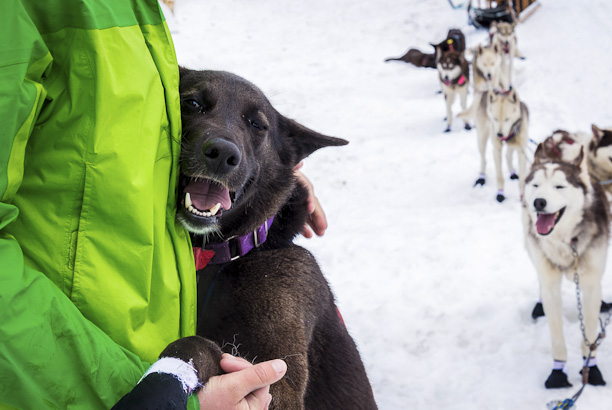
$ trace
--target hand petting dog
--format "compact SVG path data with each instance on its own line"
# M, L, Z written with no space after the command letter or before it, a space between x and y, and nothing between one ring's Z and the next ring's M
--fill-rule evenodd
M308 192L308 203L307 203L309 218L301 233L305 238L313 238L313 233L320 237L323 236L328 225L325 213L318 199L314 194L314 188L312 184L300 170L303 165L303 160L294 167L295 175L300 183L307 188Z

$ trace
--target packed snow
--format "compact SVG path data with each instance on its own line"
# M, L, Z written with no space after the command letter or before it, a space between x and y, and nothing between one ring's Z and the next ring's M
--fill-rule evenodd
M565 333L569 351L566 369L573 388L550 391L543 387L553 362L546 319L532 320L530 314L538 295L538 278L524 247L518 183L506 178L506 202L496 202L495 171L489 143L486 186L473 188L480 167L475 130L465 131L460 120L454 120L452 132L443 134L445 107L436 71L397 62L384 63L384 58L401 56L411 46L430 53L431 43L443 41L449 28L462 28L469 48L487 40L487 32L468 25L466 9L452 9L446 0L309 1L243 0L206 1L176 0L174 13L166 12L180 64L193 69L216 69L234 72L258 85L280 112L320 132L350 140L349 146L322 149L306 160L304 168L327 214L329 228L323 238L297 240L314 253L332 287L349 331L359 346L380 410L415 409L545 409L548 401L569 398L580 388L581 342L574 285L566 280L563 286ZM612 1L539 0L541 7L516 29L520 51L528 58L514 61L514 87L530 111L529 137L539 142L556 129L590 132L591 124L612 128L611 99L612 58L609 53L612 28ZM603 340L597 359L608 387L587 386L576 405L580 409L612 409L612 340ZM604 299L612 302L612 266L604 278ZM530 142L529 155L536 149Z

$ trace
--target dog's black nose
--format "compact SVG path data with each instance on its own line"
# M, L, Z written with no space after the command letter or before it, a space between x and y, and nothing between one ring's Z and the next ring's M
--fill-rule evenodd
M505 136L501 133L499 132L497 133L497 137L501 138L501 137Z
M537 211L541 212L542 211L546 208L547 203L545 199L541 198L538 198L534 200L534 206L536 210Z
M489 73L490 74L487 74L488 79L490 80L492 77L493 76Z
M237 145L230 141L219 138L215 138L205 142L203 149L204 162L209 169L217 174L222 175L228 174L240 164L241 160L241 154Z

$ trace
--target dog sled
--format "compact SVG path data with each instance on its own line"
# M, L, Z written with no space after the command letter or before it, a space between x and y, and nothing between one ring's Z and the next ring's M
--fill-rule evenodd
M517 1L507 0L498 1L490 0L469 0L467 6L468 22L477 28L484 28L488 29L493 21L501 22L516 23L525 21L540 5L536 0L515 0ZM451 4L454 8L457 7L451 1Z

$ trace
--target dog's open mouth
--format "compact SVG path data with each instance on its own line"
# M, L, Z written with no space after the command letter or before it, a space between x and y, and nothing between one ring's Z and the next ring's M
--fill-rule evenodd
M551 233L556 225L563 215L565 207L555 213L537 213L536 227L537 233L544 236Z
M227 187L208 179L202 178L184 178L181 185L183 188L181 194L182 195L181 204L189 214L205 218L219 217L223 212L230 209L232 205L232 194Z

